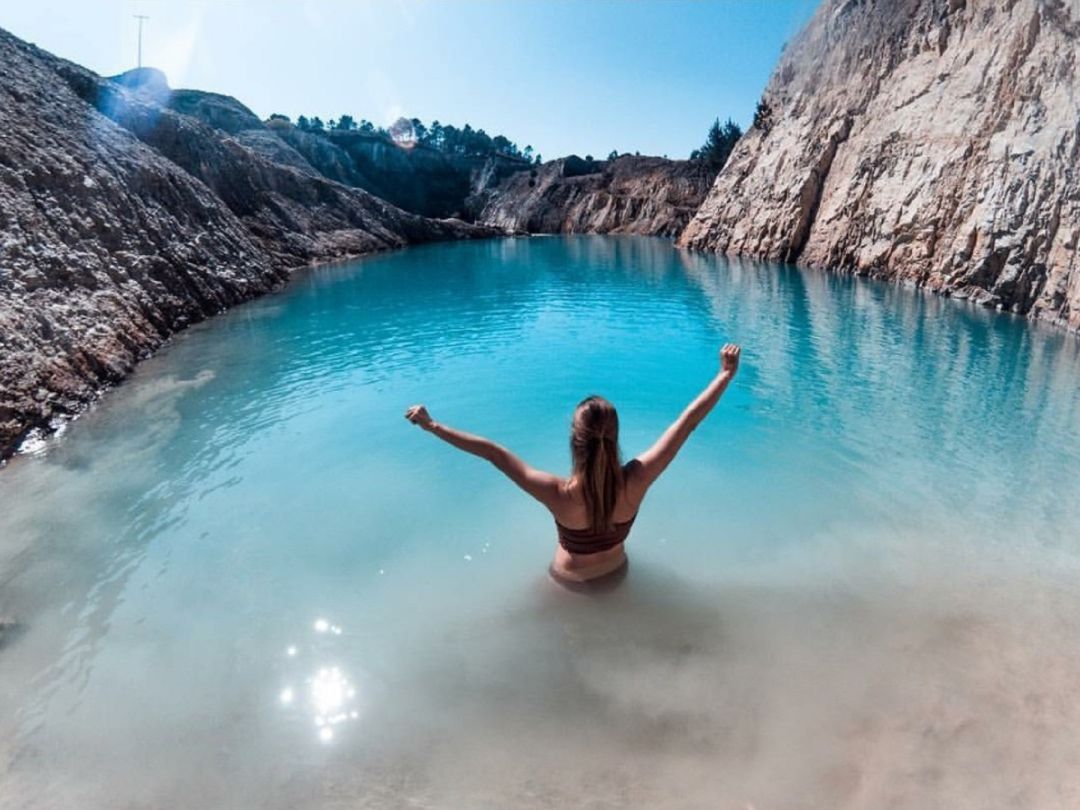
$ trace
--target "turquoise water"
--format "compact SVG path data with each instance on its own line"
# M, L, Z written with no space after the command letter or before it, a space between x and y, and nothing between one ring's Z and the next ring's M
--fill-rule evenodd
M17 623L0 645L0 807L679 807L1060 807L1080 798L1080 474L1080 352L1072 336L896 287L676 251L668 241L641 238L553 237L427 246L300 274L289 289L188 330L85 416L0 471L0 615ZM632 572L620 590L601 599L564 593L544 578L555 540L551 518L492 469L407 424L404 407L424 401L437 419L503 442L537 466L565 473L570 410L583 395L600 392L619 406L626 455L643 450L715 372L719 345L743 343L743 368L720 404L647 498L628 545Z

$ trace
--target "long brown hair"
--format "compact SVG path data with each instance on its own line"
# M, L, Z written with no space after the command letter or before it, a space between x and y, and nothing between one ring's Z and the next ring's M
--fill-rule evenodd
M574 474L580 482L592 531L601 532L611 527L613 514L619 492L624 483L618 443L618 415L611 402L594 394L581 401L576 408L573 417L570 442Z

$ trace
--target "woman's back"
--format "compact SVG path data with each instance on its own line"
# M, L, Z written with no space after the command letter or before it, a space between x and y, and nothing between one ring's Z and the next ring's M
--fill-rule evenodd
M619 460L618 417L613 405L601 397L589 396L576 407L571 432L572 474L566 479L534 468L503 447L481 437L459 431L433 421L422 404L408 409L405 417L454 446L490 461L520 487L547 507L555 519L559 542L550 573L561 581L585 582L625 569L626 559L623 547L646 492L668 466L697 425L708 415L737 371L740 352L738 345L728 343L721 351L721 371L648 449L625 465Z
M565 479L563 490L564 495L551 509L556 522L563 527L577 531L590 530L593 526L592 518L581 481L575 475ZM637 472L640 467L638 460L634 459L621 467L621 480L609 524L621 524L632 521L637 514L643 494L640 490Z

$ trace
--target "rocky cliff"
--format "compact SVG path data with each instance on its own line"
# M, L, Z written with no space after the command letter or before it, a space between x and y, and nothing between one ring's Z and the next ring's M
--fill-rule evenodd
M672 236L680 232L694 214L709 190L714 174L701 163L625 155L608 161L587 161L573 156L549 162L539 167L512 175L490 188L478 192L470 202L478 211L475 221L493 226L532 233L626 233Z
M220 127L251 124L226 98L180 98L173 109L167 89L143 76L138 82L111 81L48 54L0 30L0 251L0 459L32 428L48 429L56 417L74 413L180 328L282 284L290 267L428 240L490 235L495 232L456 221L437 221L410 214L364 192L264 157ZM218 127L199 120L214 115Z
M698 212L679 239L683 246L728 252L909 282L987 305L1080 328L1080 278L1076 255L1080 229L1080 94L1076 94L1080 28L1080 0L825 0L806 29L787 48L763 94L770 111L741 141Z
M475 178L485 165L500 177L528 169L530 164L523 159L506 156L490 156L450 155L423 145L404 148L380 136L358 132L333 131L318 137L349 157L362 180L357 185L407 210L430 216L449 216L470 218L473 214L465 202L475 190ZM322 165L316 157L307 157L319 169Z
M532 165L522 159L504 155L479 156L447 154L423 145L404 147L377 133L329 129L318 132L301 130L286 120L275 119L265 122L234 98L201 90L170 90L163 74L149 67L112 77L111 81L176 112L183 113L227 134L240 143L270 160L347 185L359 188L408 211L430 217L471 217L475 212L465 203L478 189L476 182L483 171L500 179Z

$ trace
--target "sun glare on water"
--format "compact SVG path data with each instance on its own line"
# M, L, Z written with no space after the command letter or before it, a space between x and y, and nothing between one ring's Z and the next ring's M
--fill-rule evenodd
M336 729L342 724L359 718L359 712L356 707L357 690L341 667L335 664L325 664L303 679L306 689L299 690L290 684L283 686L278 695L278 704L287 709L299 709L310 713L320 741L327 743L334 739ZM316 636L342 636L343 629L324 618L317 618L311 626ZM284 653L287 659L296 660L301 650L297 645L289 645ZM321 654L321 650L312 648L309 652Z

